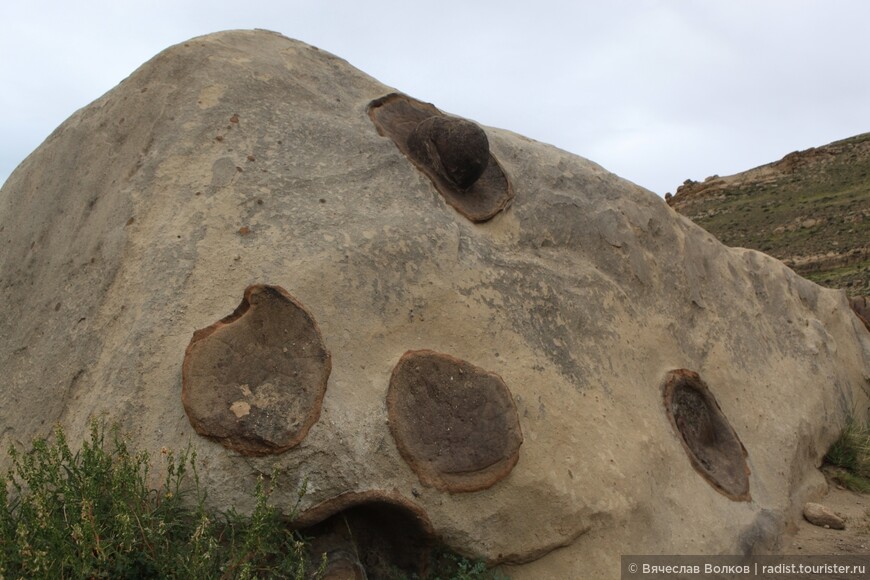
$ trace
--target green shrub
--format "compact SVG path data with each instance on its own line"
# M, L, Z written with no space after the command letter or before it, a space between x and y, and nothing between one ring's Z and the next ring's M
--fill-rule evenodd
M256 488L256 507L248 520L231 513L212 516L204 510L205 493L200 489L195 467L195 453L189 448L176 457L172 450L161 450L166 476L159 490L148 487L150 459L146 452L132 453L116 429L107 443L105 426L95 421L91 426L90 438L74 456L61 429L55 429L53 441L37 440L29 452L10 451L13 466L0 487L0 578L247 578L265 575L304 579L310 567L301 536L285 525L274 507L268 505L268 494L261 481Z
M28 453L9 449L13 467L0 481L0 579L133 578L187 578L200 580L214 578L319 578L325 570L326 558L311 559L307 538L289 526L286 518L268 502L277 478L272 476L268 488L261 477L254 491L255 506L250 516L241 516L233 510L212 515L204 508L206 493L201 487L195 464L196 454L190 447L178 455L167 449L160 451L165 476L159 489L149 487L150 457L146 452L132 452L115 426L107 442L105 423L93 421L89 438L74 455L61 428L55 430L53 440L37 440ZM446 552L432 577L472 580L492 577L483 565ZM293 511L305 493L304 484Z

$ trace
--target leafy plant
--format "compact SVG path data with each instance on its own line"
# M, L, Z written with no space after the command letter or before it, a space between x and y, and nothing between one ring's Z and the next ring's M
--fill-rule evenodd
M248 519L233 513L211 515L204 510L205 494L200 488L195 466L196 453L189 448L177 456L170 450L161 450L165 477L159 490L149 488L150 458L146 452L132 453L115 427L108 442L104 425L96 421L91 424L90 439L73 455L61 428L55 429L53 441L37 440L29 452L10 451L13 467L0 484L0 578L245 578L262 577L307 578L311 571L302 535L288 527L268 499L270 493L260 481L255 491L255 509Z
M56 428L52 439L38 439L27 453L9 449L12 467L0 480L0 579L134 578L235 579L264 578L321 578L326 571L327 557L312 557L311 541L289 525L288 520L270 501L278 476L274 473L267 484L261 476L254 491L254 510L243 517L234 510L211 514L205 509L206 492L200 487L195 451L190 447L177 455L170 449L161 449L161 483L158 490L149 485L151 460L146 452L132 452L116 426L107 430L103 421L92 421L89 439L73 454L62 429ZM430 578L465 580L496 578L481 562L474 562L446 551L439 551ZM306 491L303 484L290 515L294 514Z
M506 580L509 578L496 570L489 569L483 561L475 561L442 548L434 551L429 574L422 577L428 580ZM409 574L396 568L384 572L382 576L390 580L421 580L421 576L415 573Z
M506 580L507 576L487 568L483 561L474 561L448 551L436 551L434 559L434 571L433 580Z

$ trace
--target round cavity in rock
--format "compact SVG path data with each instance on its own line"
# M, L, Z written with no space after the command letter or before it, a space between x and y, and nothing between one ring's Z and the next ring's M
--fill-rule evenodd
M294 520L294 526L303 529L303 533L311 539L309 550L312 561L318 562L325 553L327 558L326 578L369 578L426 577L426 571L435 538L433 527L421 508L392 493L374 490L365 492L342 494L307 510Z
M697 373L684 369L670 371L665 382L663 392L666 412L694 468L719 492L735 501L750 501L749 486L749 470L746 460L746 451L709 389Z
M466 191L481 177L489 162L490 153L488 140L484 131L474 123L463 119L441 116L433 116L419 122L408 138L408 149L415 157L461 190Z
M447 116L432 105L398 93L392 93L370 102L368 113L379 133L391 139L399 150L423 173L429 178L444 200L466 218L476 223L485 222L510 206L514 197L510 180L490 150L486 133L472 122Z
M282 288L275 286L255 285L247 288L242 302L233 314L195 333L186 351L182 371L182 401L191 424L200 435L217 440L227 447L247 455L262 455L280 453L298 444L318 418L331 367L331 357L324 345L315 320L305 308Z
M448 492L470 492L488 488L506 476L516 464L523 439L517 411L509 390L500 376L448 355L426 350L405 352L392 372L387 398L390 429L402 456L415 472L422 483Z

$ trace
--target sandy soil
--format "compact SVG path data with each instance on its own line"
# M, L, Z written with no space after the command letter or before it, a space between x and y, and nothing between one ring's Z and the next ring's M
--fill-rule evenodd
M827 495L818 501L846 520L846 528L842 530L827 529L813 525L803 519L798 524L798 531L785 545L783 553L801 555L851 555L870 554L870 495L852 492L829 480L829 490Z

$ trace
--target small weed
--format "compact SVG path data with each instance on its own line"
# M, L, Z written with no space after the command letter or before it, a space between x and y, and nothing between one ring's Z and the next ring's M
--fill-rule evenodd
M466 558L447 551L435 552L433 567L436 571L433 576L433 580L508 580L506 576L494 570L488 569L483 561L473 561Z
M870 508L866 509L865 508L864 519L859 525L858 531L865 535L870 535Z
M845 488L856 492L870 494L870 481L845 470L838 470L830 472L830 478Z
M508 580L508 577L493 569L489 569L484 562L472 560L442 548L434 550L432 556L430 573L422 578L429 580ZM384 574L388 580L422 580L418 574L408 574L398 569L393 569Z
M825 463L840 468L833 476L842 486L855 491L866 493L870 493L870 424L861 424L857 420L850 418L839 438L831 447L825 457Z

